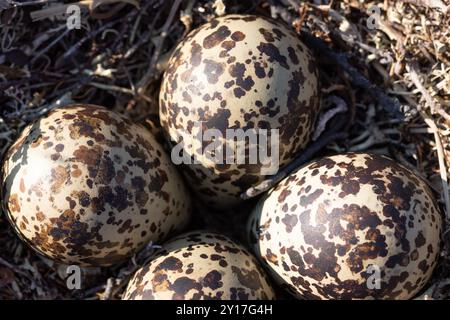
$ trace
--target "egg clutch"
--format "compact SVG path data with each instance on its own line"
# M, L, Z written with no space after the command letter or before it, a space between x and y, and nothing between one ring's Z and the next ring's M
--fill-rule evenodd
M346 153L319 158L299 168L262 196L249 214L246 232L247 244L240 244L225 235L207 230L190 230L190 215L198 215L196 205L201 202L217 215L242 203L239 195L268 177L260 173L261 163L210 163L198 147L191 149L198 162L175 167L168 149L162 146L146 128L111 110L91 104L75 104L53 109L44 116L26 127L9 149L2 165L2 205L4 213L20 238L38 253L58 263L88 267L107 267L124 262L150 242L163 245L132 277L123 295L123 299L230 299L235 300L276 299L280 288L300 299L410 299L426 286L439 257L442 220L438 205L427 183L419 176L385 156L366 153ZM310 142L320 110L319 74L313 56L295 32L280 22L268 18L249 15L227 15L210 21L192 32L176 47L162 80L159 100L161 126L168 145L176 145L183 134L192 132L195 123L202 123L202 129L224 133L228 130L266 129L279 131L279 163L282 168L295 159ZM378 276L376 284L371 283L373 273ZM223 144L230 145L232 141L223 138Z

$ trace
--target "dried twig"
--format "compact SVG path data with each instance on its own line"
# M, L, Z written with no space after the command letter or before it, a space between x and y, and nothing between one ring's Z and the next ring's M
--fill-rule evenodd
M437 8L441 9L443 13L447 13L450 7L450 6L445 5L441 0L400 0L400 1L414 5L419 6L421 6L429 8Z
M336 104L335 108L333 108L324 113L320 118L317 125L312 138L313 141L317 140L324 131L326 127L326 124L338 113L346 112L348 108L347 109L347 105L343 99L337 96L330 96L325 99L324 104Z
M373 84L354 67L348 62L347 55L342 53L337 53L333 51L320 39L304 31L301 34L303 39L309 46L313 48L318 55L323 55L334 62L338 64L343 71L350 76L351 81L353 85L364 90L378 101L385 111L395 118L399 119L403 119L403 114L400 110L400 103L396 98L392 98L388 96L379 88Z
M137 90L138 94L144 93L149 81L153 76L155 68L163 46L165 40L169 33L169 30L172 25L173 20L178 9L182 1L183 0L175 0L168 17L162 29L162 31L158 40L158 44L157 44L148 70L141 80L137 86Z
M130 89L113 85L109 85L101 83L91 81L86 84L96 87L100 89L106 90L115 91L127 94L134 95L134 91Z
M18 7L32 6L40 4L44 4L56 1L57 0L43 0L25 1L21 2L12 0L0 0L0 11L3 10L11 8Z
M192 14L192 10L194 5L197 0L189 0L187 4L185 9L181 11L180 18L181 22L184 24L185 28L185 30L182 37L186 36L189 31L191 30L193 21Z
M59 61L63 61L70 58L85 42L92 38L93 38L102 32L106 29L112 26L116 23L117 23L117 20L114 20L107 23L106 23L97 29L92 31L87 35L80 40L65 52L63 56L59 59Z
M321 137L304 150L301 154L290 163L279 171L276 175L271 176L256 186L250 188L240 195L242 199L247 199L258 196L260 194L270 189L291 173L313 157L318 152L333 141L340 140L347 137L347 133L340 131L344 125L344 121L340 121L338 124L330 126L329 131L324 133Z
M69 29L67 29L63 32L57 37L48 45L43 49L34 55L32 59L31 58L31 63L35 62L38 58L44 54L49 50L55 45L59 43L63 37L65 37L71 30Z
M28 276L25 272L21 270L17 267L11 264L5 260L1 257L0 258L0 264L4 265L5 266L15 272L28 278Z
M445 159L444 150L441 139L439 135L439 130L436 125L433 119L429 116L424 111L419 108L419 111L424 119L425 122L430 128L433 132L435 140L438 157L440 173L442 183L443 193L443 198L445 203L446 209L446 214L448 219L450 219L450 195L448 183L447 171L445 163ZM407 63L406 68L410 75L413 82L422 95L429 107L435 110L437 108L434 103L433 99L425 88L420 79L416 69L413 65Z
M107 281L105 290L102 296L101 300L110 300L111 298L112 293L113 289L114 279L112 278L108 278Z

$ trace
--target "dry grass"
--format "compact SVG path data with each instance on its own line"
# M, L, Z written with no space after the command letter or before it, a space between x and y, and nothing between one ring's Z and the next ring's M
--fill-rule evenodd
M450 217L449 187L450 163L450 24L450 2L438 0L335 1L330 5L328 1L296 1L292 0L248 1L206 1L194 0L176 1L148 0L120 2L110 5L92 6L91 1L83 1L82 30L67 30L64 18L46 18L49 12L61 12L58 8L45 9L54 1L40 0L38 4L4 10L0 14L0 150L1 156L23 127L52 108L75 101L99 104L126 114L138 122L157 121L157 98L161 74L172 49L187 32L224 11L223 3L227 13L253 13L276 16L293 26L319 57L324 97L331 110L340 104L347 110L346 121L338 140L329 144L319 154L363 150L386 154L423 176L430 184L442 209ZM148 248L128 262L113 268L85 270L82 290L71 291L66 288L64 268L38 256L21 243L0 213L0 299L114 299L119 298L129 275L147 259L152 248ZM426 294L438 299L450 298L450 232L447 218L441 259ZM381 9L378 31L368 28L368 11L376 3ZM342 107L323 117L321 126ZM33 22L30 17L45 18ZM215 225L206 218L205 224ZM223 223L225 231L230 224Z

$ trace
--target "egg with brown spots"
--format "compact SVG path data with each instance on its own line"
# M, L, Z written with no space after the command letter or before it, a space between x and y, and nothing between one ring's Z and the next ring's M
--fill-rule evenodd
M122 299L129 300L248 300L274 299L274 292L263 271L259 266L255 258L244 248L225 236L219 234L202 231L194 231L175 238L164 244L154 258L145 266L137 271L130 281Z
M442 221L437 205L427 184L418 176L389 158L380 155L361 153L350 153L322 158L303 167L283 180L258 203L249 220L251 239L257 254L279 282L296 296L309 299L409 299L421 290L429 279L437 262Z
M98 106L90 105L71 105L53 110L24 129L22 133L6 154L2 175L3 206L10 221L20 237L34 249L45 256L62 263L86 266L106 266L122 261L150 241L161 241L186 225L190 214L190 200L180 177L172 165L168 156L149 131L119 114Z
M309 143L319 110L318 74L314 58L295 32L281 22L264 17L248 15L227 15L213 20L192 31L177 47L172 55L161 85L160 98L160 119L166 135L175 145L182 146L183 151L176 150L176 154L184 154L188 159L196 158L184 167L184 172L201 200L212 206L222 208L237 205L241 201L239 194L264 179L261 159L239 161L239 155L227 156L227 148L233 152L238 151L233 134L238 135L241 142L245 139L244 134L258 133L266 129L270 138L273 130L278 130L279 138L275 142L279 147L279 167L288 163ZM222 152L209 157L207 149L217 142ZM269 144L257 140L258 150ZM248 155L251 147L247 144L244 151ZM201 128L203 135L197 135ZM206 134L208 128L210 133L213 137Z

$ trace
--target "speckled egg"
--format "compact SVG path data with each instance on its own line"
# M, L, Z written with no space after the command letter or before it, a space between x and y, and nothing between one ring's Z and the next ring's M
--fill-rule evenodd
M389 158L379 155L360 153L350 153L320 159L305 166L286 178L262 199L255 208L249 221L249 226L256 254L262 259L275 278L296 296L311 299L407 299L413 297L428 281L437 262L442 219L437 206L428 185L418 176Z
M217 138L194 140L194 152L187 152L188 157L195 157L199 163L184 166L184 170L199 198L211 206L220 207L230 207L240 202L240 193L264 179L261 173L261 160L253 164L250 159L241 164L228 158L225 151L217 157L220 161L208 161L204 149L215 139L234 151L233 137L227 136L227 129L242 129L245 133L254 130L279 130L279 161L280 167L291 161L296 153L303 149L310 140L319 110L318 74L315 62L308 48L299 40L299 36L281 22L264 17L248 15L228 15L213 20L193 31L179 44L172 56L162 82L160 97L160 119L167 136L175 145L201 127L204 133L209 129L218 130L223 139Z
M173 239L165 244L150 263L137 271L131 280L124 294L123 299L128 300L246 300L274 299L275 294L262 270L253 256L244 248L223 235L202 231L193 231Z
M172 165L168 156L150 133L143 127L133 123L122 115L94 105L70 105L55 109L26 128L6 154L2 175L3 207L10 221L20 237L38 252L61 263L85 266L104 266L116 263L131 255L139 248L150 241L160 241L186 226L190 213L190 200L181 179Z

